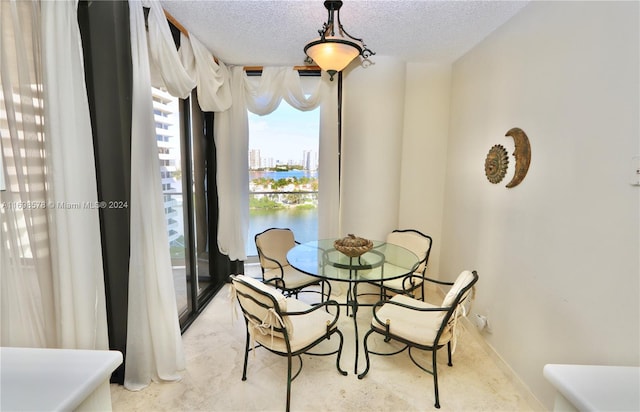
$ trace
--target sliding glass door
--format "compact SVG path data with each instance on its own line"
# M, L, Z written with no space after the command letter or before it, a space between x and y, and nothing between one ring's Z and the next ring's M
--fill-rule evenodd
M210 265L210 238L215 232L210 224L212 220L210 214L217 212L217 205L210 207L209 182L210 166L215 165L212 138L207 137L208 130L205 123L205 114L201 112L194 92L191 97L183 100L175 98L162 90L153 88L153 92L157 142L164 201L165 220L167 228L178 311L182 328L186 328L213 295L222 285L221 276L213 276L214 265ZM218 218L213 215L213 222Z

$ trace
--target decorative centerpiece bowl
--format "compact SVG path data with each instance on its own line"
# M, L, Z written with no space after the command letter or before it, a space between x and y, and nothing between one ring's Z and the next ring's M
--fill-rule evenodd
M341 239L337 239L334 243L334 248L347 256L352 257L358 257L372 249L374 243L370 240L358 237L352 234L348 234L348 236Z

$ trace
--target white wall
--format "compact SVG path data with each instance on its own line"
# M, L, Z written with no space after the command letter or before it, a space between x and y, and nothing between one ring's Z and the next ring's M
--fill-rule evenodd
M384 239L388 233L398 226L398 207L404 104L405 64L397 59L377 55L374 64L366 68L353 64L344 72L343 100L342 170L341 193L341 236L349 233L373 239Z
M398 227L404 229L409 228L416 229L431 236L433 241L427 272L431 276L439 276L439 258L442 242L442 221L449 115L449 101L451 86L451 65L419 64L407 64L406 74L404 128L402 147L401 181L400 188Z
M437 274L441 241L442 216L449 117L449 99L451 84L451 65L407 64L392 58L376 56L374 65L366 67L352 65L344 73L343 107L342 198L341 229L343 234L352 233L376 239L384 239L387 233L398 228L413 228L432 236L434 243L427 272Z
M639 365L640 341L639 279L640 275L640 187L631 186L631 158L640 154L639 99L639 2L534 2L455 63L452 74L451 115L444 202L443 240L440 267L441 273L458 273L465 268L477 269L480 277L474 311L487 315L493 331L485 337L545 406L551 408L554 390L541 374L545 363ZM512 139L504 136L511 127L521 127L530 137L532 152L531 169L522 183L513 189L503 187L513 175L513 167L499 185L490 184L484 176L484 159L493 144L502 144L513 152ZM410 184L419 184L423 179L413 178Z

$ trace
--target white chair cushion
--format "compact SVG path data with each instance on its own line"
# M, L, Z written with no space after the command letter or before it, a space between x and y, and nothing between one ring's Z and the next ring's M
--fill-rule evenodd
M469 285L473 281L474 277L471 271L466 270L461 272L454 283L451 288L446 295L441 305L443 307L448 307L452 305L456 297L462 289Z
M307 275L295 269L289 265L283 266L284 273L283 278L288 289L293 289L314 283L318 282L319 279L309 275ZM264 279L267 280L277 277L279 278L281 276L281 272L279 268L277 269L265 270L264 275Z
M293 336L289 336L291 348L294 352L303 348L325 335L327 331L327 322L333 321L334 315L329 314L323 309L318 309L308 314L293 316L286 316L285 319L291 322L297 333ZM266 347L279 352L287 353L286 343L284 338L274 336L272 340L270 335L255 334L256 341ZM299 300L292 298L287 298L287 305L290 312L304 311L312 308L311 306ZM338 327L334 325L334 328Z
M404 281L405 277L386 281L383 282L383 286L390 289L403 291ZM413 287L422 284L422 278L416 276L412 278L413 282ZM412 288L412 282L407 279L406 284L407 288Z
M390 322L390 332L394 335L418 344L428 346L432 346L447 311L442 311L422 312L387 303L382 306L377 313L377 317L384 323L380 323L373 317L371 326L384 333L385 327L384 322L388 319ZM396 302L412 306L418 308L436 308L439 307L404 295L395 295L390 302ZM441 345L446 343L450 340L452 335L450 327L447 327L440 338L438 343Z

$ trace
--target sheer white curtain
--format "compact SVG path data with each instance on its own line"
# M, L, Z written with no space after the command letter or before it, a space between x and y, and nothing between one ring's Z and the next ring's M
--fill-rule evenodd
M81 45L77 21L77 2L0 1L0 16L2 35L0 55L1 100L3 111L0 130L4 171L8 189L0 194L2 345L7 346L48 347L87 349L108 349L103 272L101 254L93 144L83 70Z
M151 380L171 381L180 379L179 371L184 370L185 362L179 325L165 220L153 112L148 48L142 4L138 1L129 1L133 78L132 115L130 234L130 261L127 338L127 353L125 369L125 387L132 390L138 390L148 386Z
M195 39L189 41L183 36L181 53L176 52L167 21L158 1L129 1L134 84L133 93L131 168L131 237L126 367L125 372L125 387L132 390L142 389L152 381L171 381L180 379L179 371L184 370L185 362L179 325L162 198L160 174L157 152L151 90L151 71L155 74L154 81L159 81L172 95L184 98L197 86L203 110L226 110L232 105L226 66L216 63L210 53ZM150 8L148 19L149 31L147 40L143 11L143 5Z
M6 190L5 177L3 162L2 149L2 144L1 133L0 136L0 191L2 191Z
M61 320L58 324L59 345L66 348L108 349L106 311L99 218L97 204L97 192L92 133L85 83L81 41L77 21L77 1L61 2L42 2L42 27L45 110L45 143L49 179L49 202L66 202L81 208L56 207L49 210L52 265L53 269L56 317Z
M0 250L1 326L1 346L46 347L55 347L57 342L54 312L52 271L48 230L44 129L42 69L40 50L40 7L37 1L26 2L0 2L0 71L2 112L0 134L2 141L3 172L6 178L6 191L0 192L0 227L2 244Z

